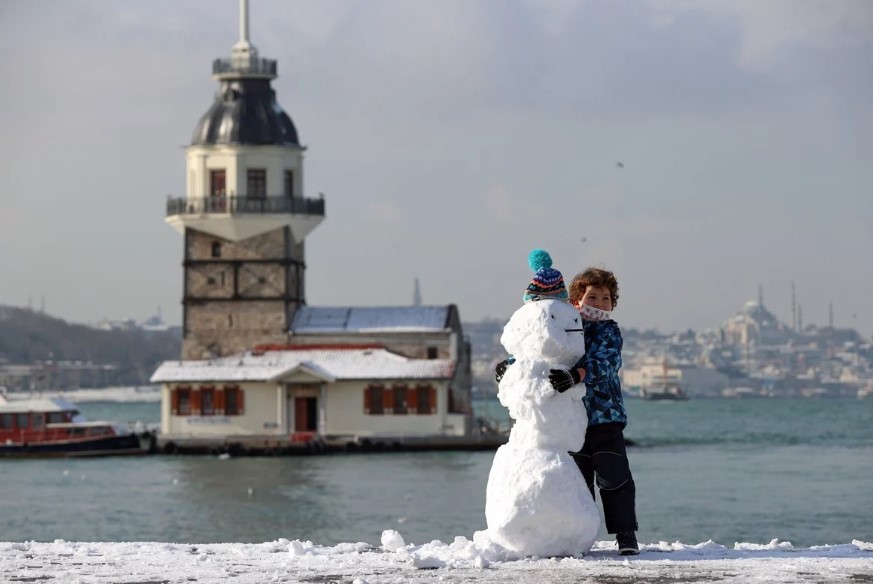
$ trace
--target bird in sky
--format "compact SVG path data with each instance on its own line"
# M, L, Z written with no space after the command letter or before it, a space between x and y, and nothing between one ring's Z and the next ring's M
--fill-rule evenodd
M620 168L624 168L624 164L620 161L616 163L616 166Z

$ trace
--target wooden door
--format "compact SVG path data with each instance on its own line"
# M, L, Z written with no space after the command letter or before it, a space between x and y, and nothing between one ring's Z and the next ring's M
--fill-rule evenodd
M296 397L294 406L295 414L294 432L313 432L317 431L317 398L311 397Z

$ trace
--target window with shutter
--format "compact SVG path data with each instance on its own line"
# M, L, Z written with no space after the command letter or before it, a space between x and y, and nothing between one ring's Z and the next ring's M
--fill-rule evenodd
M204 416L210 416L215 414L215 390L214 386L204 386L200 388L200 413Z
M395 385L393 388L393 413L396 415L404 415L408 413L408 407L407 403L408 393L408 389L406 385Z
M192 392L190 387L186 386L184 387L180 387L176 389L177 398L176 399L176 415L183 416L187 416L192 414L192 398L191 396Z
M235 385L224 387L223 406L225 416L226 415L242 415L244 412L244 394L240 387Z
M431 395L429 390L429 386L424 385L420 385L416 387L417 395L417 407L416 414L431 414L431 406L430 401Z
M369 415L383 415L385 412L385 402L384 398L385 390L381 385L373 385L369 387Z

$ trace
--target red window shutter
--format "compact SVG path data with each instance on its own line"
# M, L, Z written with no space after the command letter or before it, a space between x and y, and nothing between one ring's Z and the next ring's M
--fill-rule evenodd
M418 393L416 387L409 387L407 390L407 412L413 414L418 412Z
M432 385L429 389L430 396L430 400L431 412L432 414L437 412L436 390Z
M386 413L393 413L394 407L394 390L386 387L383 393L383 411Z
M237 391L239 408L239 415L243 415L245 411L245 401L244 397L245 393L242 389L237 386L236 391Z
M371 387L367 386L364 390L364 414L369 414L371 410Z
M200 389L192 389L191 394L190 400L191 404L191 415L199 415L200 413L201 404Z
M179 403L179 393L178 388L173 388L171 391L171 411L172 415L178 415Z

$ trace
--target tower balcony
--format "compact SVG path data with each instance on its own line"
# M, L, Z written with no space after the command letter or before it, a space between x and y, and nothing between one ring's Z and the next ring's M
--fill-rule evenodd
M321 198L314 198L279 196L254 197L230 195L232 196L211 196L207 197L177 198L168 195L166 210L166 216L187 214L198 215L214 213L245 214L290 214L319 215L323 217L325 213L325 200Z
M261 78L272 79L277 77L277 60L261 58L254 55L240 55L229 58L221 58L213 60L213 77L221 80L225 79L246 78Z
M165 221L182 234L189 228L208 233L232 241L238 241L288 225L296 242L300 242L325 218L325 199L281 196L251 197L247 196L217 196L180 198L168 196Z

